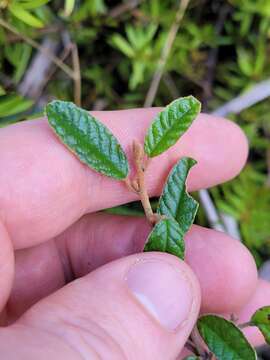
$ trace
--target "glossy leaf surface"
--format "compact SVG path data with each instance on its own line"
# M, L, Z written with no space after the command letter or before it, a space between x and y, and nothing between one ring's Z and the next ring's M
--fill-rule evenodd
M61 101L56 101L49 103L46 107L46 112L49 123L61 140L70 150L76 154L81 161L100 173L116 179L124 179L128 173L128 163L124 152L117 140L114 136L105 126L86 111L69 102Z
M164 108L165 109L158 114L150 126L145 138L144 147L146 154L150 157L154 157L162 153L175 144L178 140L186 131L189 128L193 121L199 113L201 108L200 102L192 96L177 99Z
M262 333L267 343L270 344L270 306L266 306L257 310L253 315L251 319L251 322L256 326L257 326Z
M184 246L183 234L177 222L173 219L163 219L157 223L150 234L148 238L145 246L144 251L155 251L166 252L174 255L184 260L185 244Z
M204 341L207 345L210 351L220 360L256 360L257 358L256 353L243 334L239 328L233 323L221 317L214 315L206 315L199 318L197 325L200 334Z
M192 224L194 220L199 205L197 201L192 198L186 191L186 181L189 171L197 162L193 159L185 157L179 160L177 164L174 166L169 175L160 198L157 211L159 214L167 216L169 218L174 218L179 224L183 234L187 232Z

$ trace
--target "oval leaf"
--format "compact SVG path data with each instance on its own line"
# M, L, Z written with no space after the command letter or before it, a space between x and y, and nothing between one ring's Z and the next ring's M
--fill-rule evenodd
M158 214L164 215L170 218L174 218L178 222L184 235L188 231L194 220L199 205L197 201L192 198L186 191L186 181L190 168L196 164L195 160L190 158L184 157L178 161L178 162L173 168L169 175L160 198L157 210Z
M93 169L103 174L116 179L124 179L128 173L128 163L124 152L117 140L114 136L105 126L86 111L69 102L61 101L57 101L50 102L46 107L46 112L49 123L61 140L70 150L76 154L81 161Z
M144 251L155 251L166 252L174 255L182 259L184 259L185 246L183 238L183 234L178 224L175 220L171 219L163 219L157 223L148 237L147 241L144 248Z
M150 157L154 157L162 153L175 144L182 134L189 128L193 121L199 113L201 108L200 102L192 96L180 98L171 103L162 111L158 114L150 126L146 135L144 143L144 147L146 154Z
M270 306L266 306L257 310L253 315L251 319L251 323L259 328L259 329L262 333L267 343L270 344Z
M201 336L211 352L220 360L255 360L257 359L255 351L249 343L241 331L236 325L229 321L221 317L214 315L205 315L200 318L197 323L198 330Z
M33 15L18 4L19 3L12 2L8 7L11 13L20 20L29 25L36 28L40 28L44 26L41 20Z

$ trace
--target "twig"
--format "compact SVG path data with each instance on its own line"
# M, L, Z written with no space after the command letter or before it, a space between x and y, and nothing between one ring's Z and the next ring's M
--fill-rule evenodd
M52 63L51 59L46 56L41 52L37 51L30 64L24 77L22 81L18 87L19 92L24 96L29 97L33 99L37 99L40 95L47 82L47 75L50 71ZM48 37L44 37L46 38L42 42L42 48L47 49L52 53L56 52L59 46L58 42Z
M243 329L247 327L253 326L252 322L250 321L240 324L236 325L239 327L237 328Z
M143 0L130 0L126 2L117 6L110 11L108 15L110 17L115 19L122 15L124 13L133 9L140 4Z
M76 105L81 106L81 79L80 64L78 50L77 46L74 42L71 50L74 75L74 101Z
M75 76L76 78L76 74L74 74L74 72L69 66L65 64L57 57L45 48L44 48L37 43L37 42L32 39L28 38L27 36L23 34L18 32L17 29L5 21L4 19L0 18L0 25L2 26L9 31L15 34L27 43L36 49L43 53L64 72L71 78L74 80Z
M200 201L202 204L206 215L211 227L212 228L218 231L225 231L225 229L223 225L219 214L215 207L215 206L207 190L205 189L204 189L199 191L199 195Z
M195 326L192 331L190 335L190 338L192 342L197 350L197 353L203 358L205 358L205 354L207 354L208 353L207 348L199 334L197 327L198 326Z
M68 31L66 31L62 33L63 44L64 42L65 46L71 50L72 65L73 67L74 78L73 76L74 84L74 101L76 105L81 106L81 79L80 64L77 45L73 42L71 40L70 35Z
M193 353L197 355L199 355L199 354L195 345L192 341L193 340L188 339L186 343L185 344L185 348Z
M178 9L176 14L175 19L170 29L164 46L161 53L161 56L156 69L145 100L144 107L148 107L152 106L155 97L164 71L165 66L173 44L180 25L182 19L185 13L187 7L189 3L189 0L180 0Z
M133 154L135 167L136 171L138 187L138 193L140 197L142 205L144 209L147 218L152 224L153 222L153 218L154 214L151 205L147 191L145 182L144 169L142 165L144 161L145 154L142 146L139 142L135 140L133 143Z
M215 46L209 51L209 55L206 64L206 70L207 68L206 74L203 81L203 90L204 88L203 95L202 103L203 105L203 110L206 111L208 103L212 96L212 88L214 79L216 64L217 64L219 47ZM223 28L225 22L230 10L230 6L226 3L224 5L220 6L218 17L215 26L215 34L218 36L221 32Z
M163 74L163 80L164 82L171 94L173 99L179 98L180 96L180 94L177 87L174 82L170 74L168 72Z
M232 100L226 103L213 112L212 114L220 116L225 116L230 113L237 114L246 109L265 99L270 96L270 78L261 82L254 86L248 91L243 94L238 96Z
M217 109L212 113L213 115L224 116L228 115L230 113L238 114L245 109L265 99L270 96L270 78L261 82L254 86L248 91L243 94L238 96ZM201 199L201 203L205 211L210 224L213 218L215 223L216 218L220 219L220 215L219 215L211 198L207 190L200 190L199 195ZM224 231L233 237L237 239L241 240L241 235L238 228L237 221L231 216L226 214L225 217L223 215L223 224L221 223ZM214 225L213 228L219 230Z
M52 34L54 34L61 31L62 29L62 27L58 25L52 25L54 26L45 27L41 29L36 29L36 31L31 35L33 38L37 38L41 36ZM7 36L7 42L10 43L14 43L20 41L21 41L21 36L11 33L11 34Z
M61 61L65 61L70 54L71 50L70 46L66 46L63 50L61 54L60 53L59 58ZM46 79L44 79L44 84L46 85L50 79L51 79L55 72L57 68L57 66L51 66L50 70L47 75ZM39 96L41 95L40 93ZM47 102L46 100L45 103Z

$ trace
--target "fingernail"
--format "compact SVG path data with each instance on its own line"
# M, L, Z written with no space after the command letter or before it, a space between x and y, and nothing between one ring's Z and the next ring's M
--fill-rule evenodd
M138 262L131 267L127 275L127 281L129 289L136 298L151 316L155 317L163 327L171 331L174 330L182 324L188 317L191 309L192 301L192 294L191 285L184 272L179 268L160 260L146 260L144 261Z

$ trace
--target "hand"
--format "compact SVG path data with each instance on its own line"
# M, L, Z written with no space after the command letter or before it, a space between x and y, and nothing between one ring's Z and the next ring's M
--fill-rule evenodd
M150 228L144 219L108 215L96 211L137 199L136 195L129 192L122 183L104 177L83 166L58 140L49 128L45 119L13 125L0 130L0 217L2 221L0 228L0 304L2 325L10 325L0 329L0 352L3 359L151 359L159 360L175 359L182 349L196 320L200 307L203 312L237 313L241 321L246 321L255 308L270 303L270 285L258 280L254 262L248 251L238 242L223 234L194 225L186 237L187 264L168 254L152 253L140 253ZM180 156L191 156L198 160L198 165L191 170L188 185L189 190L197 190L229 180L241 170L247 158L247 142L240 129L229 121L201 114L176 146L151 162L147 175L148 188L151 196L160 194L162 184L171 167ZM107 124L120 141L125 149L129 149L133 138L141 140L149 123L159 109L139 109L122 111L96 113L97 117ZM258 332L247 328L247 334L255 345L261 343L262 339Z

